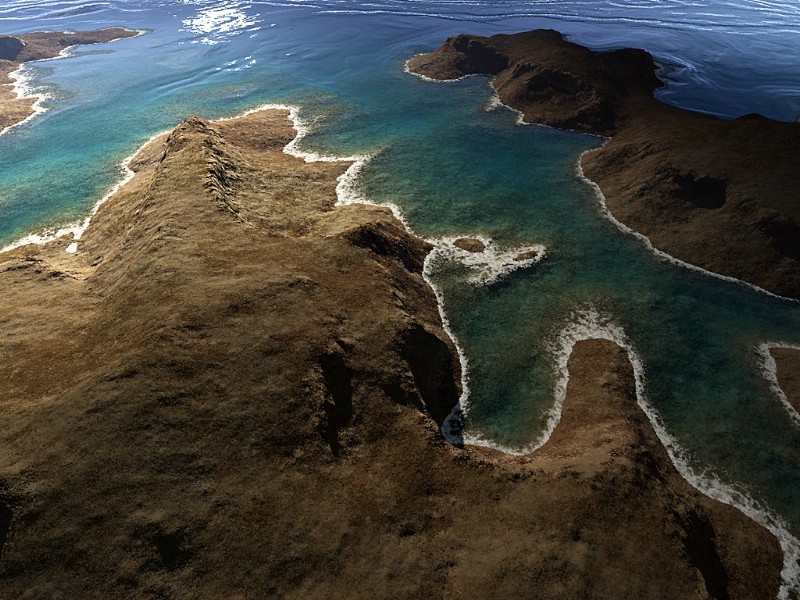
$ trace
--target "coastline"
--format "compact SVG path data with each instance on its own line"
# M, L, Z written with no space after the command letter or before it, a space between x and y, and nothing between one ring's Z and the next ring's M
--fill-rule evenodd
M546 426L539 438L522 448L512 448L501 445L480 436L453 432L459 430L459 413L467 413L469 404L469 364L465 353L450 325L444 306L444 296L431 278L429 268L444 240L425 239L434 247L426 257L423 275L436 296L443 328L456 347L461 367L461 396L442 426L442 433L452 444L485 448L500 452L511 457L523 457L533 454L547 443L560 422L569 379L568 363L576 344L582 341L605 340L612 342L624 350L633 368L637 403L644 413L675 468L687 483L706 496L735 508L771 532L779 542L784 555L781 590L777 598L789 598L791 590L800 590L800 541L790 533L786 524L752 499L717 479L708 477L695 472L679 442L668 432L655 408L647 401L644 365L622 329L610 322L602 323L599 315L593 308L584 313L578 313L573 323L565 329L559 339L559 347L553 349L559 376L556 386L554 403L549 412ZM377 204L352 192L358 172L369 161L370 155L348 168L352 182L348 189L337 186L338 205L361 204L372 206L387 206L411 235L417 235L404 218L399 206ZM736 282L776 297L783 298L749 283L708 271L681 261L655 248L647 237L632 230L615 219L606 208L609 218L623 230L640 238L659 257L728 281ZM305 159L316 155L300 151L294 143L291 153ZM597 190L599 202L604 198L598 185L584 177ZM468 235L488 245L491 241L479 235ZM291 117L299 133L299 108L296 121ZM545 248L540 246L542 254L534 263L546 256ZM461 235L446 239L450 244ZM346 179L346 173L340 176L340 183ZM298 135L295 139L299 143L303 136ZM577 169L583 175L579 160ZM349 157L341 160L352 160L359 157ZM279 104L271 107L286 108ZM520 121L524 123L523 116L520 112ZM326 160L337 160L329 156ZM796 302L800 300L784 298Z
M77 46L104 43L110 43L124 39L138 37L147 33L145 30L134 30L123 27L110 27L90 32L45 31L26 34L1 36L5 38L15 38L25 43L27 38L35 38L39 43L49 34L55 44L54 48L42 51L29 58L25 57L23 49L23 59L18 61L11 59L0 59L0 106L16 103L18 112L23 110L22 106L27 105L27 114L9 114L8 106L4 112L0 107L0 137L11 130L27 123L48 110L41 105L47 100L47 95L34 92L29 86L32 76L24 72L26 65L32 63L58 60L69 57L69 50ZM64 35L88 36L71 45L60 45L57 38ZM101 32L113 31L125 34L109 38ZM8 93L3 93L3 88L9 86L11 88ZM93 33L97 39L92 38ZM7 80L4 84L3 77Z
M591 339L604 339L612 341L625 350L634 369L637 401L667 452L673 465L693 488L709 497L734 507L768 530L779 540L784 556L781 590L777 596L782 599L790 597L800 589L800 541L791 534L786 524L753 499L716 479L694 471L682 447L667 431L656 411L647 400L643 365L623 331L610 323L599 324L599 315L591 308L562 332L559 351L555 351L560 377L556 389L556 401L550 412L545 430L540 438L524 448L506 448L479 437L466 437L463 442L493 449L514 456L525 456L545 445L560 421L563 395L569 380L569 372L565 369L572 349L577 341ZM495 49L485 50L486 39L475 36L458 36L447 40L439 49L429 54L419 54L405 62L404 71L425 81L437 83L451 83L467 77L482 75L491 78L494 104L507 108L518 115L517 123L521 125L538 125L593 135L604 139L606 146L615 133L576 127L569 127L551 122L533 122L526 120L525 112L502 98L498 92L497 79L508 63L483 70L476 63L496 61L497 57L489 55ZM617 219L608 207L604 192L599 184L585 175L583 167L583 157L592 152L598 152L602 148L583 152L576 165L576 175L594 190L603 215L624 233L635 235L658 259L674 263L723 280L739 284L780 299L798 303L800 299L775 293L749 281L707 269L676 257L655 246L647 235L637 231ZM461 39L470 39L470 50L474 41L480 50L471 55L464 42L459 49L466 55L465 64L454 68L458 59L451 56ZM424 72L413 70L413 62L425 65L437 65ZM778 384L776 375L774 391L785 399L785 395ZM441 61L443 76L433 75L439 67L435 60ZM462 75L455 77L452 72L463 68ZM426 64L419 60L431 56L435 57ZM795 424L800 421L790 414ZM501 35L497 38L514 38Z
M707 597L706 590L725 590L732 599L776 594L782 551L772 535L739 512L697 493L677 470L636 397L637 377L628 352L606 342L577 342L580 332L565 335L562 417L541 452L522 457L499 456L484 448L457 449L440 439L431 417L458 399L456 350L446 341L437 298L422 276L431 245L410 236L385 208L335 206L345 167L332 159L309 164L284 151L292 138L285 111L214 123L192 118L137 153L131 166L138 174L100 208L77 253L64 258L89 269L81 280L50 260L65 256L56 244L3 255L0 276L14 295L0 310L13 344L2 348L12 377L0 377L4 407L1 513L11 516L8 538L1 541L7 588L46 597L53 588L69 594L77 587L111 597L122 587L133 598L201 589L211 597L247 592L240 574L250 568L255 586L273 585L275 595L315 597L383 592L432 596L445 587L458 599L490 585L505 597L525 597L535 583L547 599L593 590L597 597L656 597L669 590L684 597ZM429 385L447 373L453 384L444 393ZM64 567L78 553L84 566L79 576ZM58 554L51 552L53 535L64 541ZM624 335L595 321L608 336Z
M682 448L664 427L657 412L650 406L646 398L644 372L641 362L623 331L611 323L604 322L593 309L576 315L575 322L561 333L558 347L551 350L556 358L558 376L553 407L550 411L545 429L539 438L523 448L508 448L476 435L453 435L453 420L459 420L459 413L469 411L469 364L465 353L451 327L444 306L444 297L431 277L432 262L443 253L452 252L452 242L460 236L442 239L422 239L433 248L425 257L421 274L435 296L443 329L455 348L460 366L461 395L442 425L441 431L450 442L462 446L499 451L511 459L530 456L547 444L561 420L563 404L570 378L567 364L577 343L589 340L609 340L624 350L633 368L636 400L668 455L673 466L687 483L706 496L735 508L771 532L780 543L784 556L781 598L786 597L789 589L800 589L800 568L794 568L800 558L800 542L789 533L786 525L752 500L717 480L695 473L684 455ZM263 111L286 110L297 134L283 147L283 152L309 163L331 163L352 162L336 181L336 206L363 205L389 209L409 235L416 236L398 206L377 204L359 195L355 190L359 173L374 154L341 157L305 151L299 147L309 128L300 117L301 107L282 104L265 104L237 115L216 120L220 122L231 122ZM128 163L158 138L164 136L164 132L153 136L122 162L126 174L93 208L89 216L81 224L62 229L62 235L72 233L77 235L66 251L75 253L78 242L93 218L104 204L127 185L135 175ZM546 255L546 249L537 247L543 254L525 264L513 266L512 270L535 263ZM494 242L481 236L469 235L485 244L488 251ZM524 248L516 248L504 252L510 256ZM25 244L17 244L0 252L16 249ZM42 244L54 240L55 236L36 243ZM464 251L465 256L475 254Z
M774 395L783 407L795 426L800 428L800 394L795 377L786 377L784 371L788 370L792 373L797 373L797 362L800 358L800 345L777 341L768 341L757 345L755 350L762 362L761 367L764 377L770 385ZM786 379L784 385L781 384L781 379Z
M429 79L455 80L457 75L483 74L493 77L492 86L501 103L519 112L519 123L533 123L600 136L607 140L600 149L581 155L580 170L603 190L606 207L618 221L648 239L650 245L678 261L731 281L742 281L781 298L796 299L800 296L796 283L800 269L793 236L800 217L789 192L796 177L790 164L800 125L773 121L753 114L730 121L666 105L652 95L664 83L657 78L658 67L646 51L629 49L599 52L568 42L557 31L539 30L524 33L486 37L460 35L448 39L433 53L417 55L407 61L405 71ZM713 149L704 143L715 139Z
M608 207L605 196L599 184L585 175L582 164L583 156L599 149L583 151L576 164L576 175L594 191L603 216L611 222L622 232L640 240L644 246L660 260L681 266L688 269L696 271L705 275L747 287L761 293L778 299L795 303L800 303L800 299L776 294L753 283L706 269L700 266L682 260L660 249L653 244L649 237L642 233L633 229L616 218Z
M37 232L27 234L13 241L0 249L0 254L12 251L27 245L42 245L50 243L68 235L72 235L72 242L66 247L65 252L72 254L77 253L78 243L90 224L91 220L103 204L111 198L125 185L132 179L135 173L129 166L130 161L135 157L137 153L154 140L168 132L162 132L152 136L134 152L122 160L119 165L122 176L109 190L103 197L94 204L88 214L83 220L49 230L47 229Z
M657 247L647 235L636 230L617 219L609 208L601 186L584 174L583 161L584 156L600 150L611 138L604 135L573 129L558 127L544 123L526 121L522 111L502 101L494 85L495 75L491 73L473 73L450 79L436 79L414 71L408 64L416 57L425 57L425 53L416 55L404 62L404 72L429 83L447 84L457 82L469 77L487 77L493 94L486 111L502 108L510 111L517 115L517 126L535 126L556 129L596 137L604 141L600 148L587 150L581 153L575 166L577 177L589 186L594 192L603 216L611 222L622 232L640 240L644 246L660 260L681 266L721 280L741 285L775 298L800 304L800 299L775 293L749 281L707 269L679 258Z
M31 77L23 71L26 63L21 63L18 68L7 74L7 78L13 82L9 84L3 84L11 86L11 95L5 100L28 101L33 101L30 107L30 113L20 120L10 123L0 130L0 136L6 134L14 128L21 126L48 110L41 105L46 99L46 95L36 93L28 87ZM0 101L3 101L2 95L0 92Z

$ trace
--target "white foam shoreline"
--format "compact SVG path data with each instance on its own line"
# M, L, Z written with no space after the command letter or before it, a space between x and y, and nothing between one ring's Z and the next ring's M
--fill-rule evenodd
M481 77L486 76L490 77L493 75L480 73L474 73L463 75L459 77L450 79L438 79L429 77L411 70L409 66L410 61L417 57L429 53L419 53L405 61L403 68L404 72L408 74L419 78L426 82L442 84L458 82L471 77Z
M120 189L132 179L135 174L129 166L130 161L148 144L167 132L161 132L152 136L131 154L122 160L119 166L122 176L101 199L95 203L87 216L81 221L72 223L61 227L29 234L20 238L0 249L1 254L29 244L42 245L68 235L72 235L73 240L66 248L67 253L76 253L78 249L78 243L89 226L92 219L97 213L101 206L117 193Z
M605 339L615 342L627 352L634 371L637 403L646 415L675 468L690 485L706 496L734 507L771 532L779 542L784 557L778 600L788 600L800 591L800 541L789 532L788 525L750 497L708 474L696 473L690 465L687 454L675 438L669 434L658 413L646 397L645 370L642 362L622 329L608 322L601 323L596 311L591 310L578 315L572 324L564 330L554 351L557 358L557 380L555 388L555 401L548 413L545 428L537 440L521 448L506 447L476 434L463 434L461 440L451 434L452 428L458 427L468 408L469 395L465 392L446 420L442 430L451 442L461 441L465 444L487 447L512 455L526 455L542 447L548 440L559 423L569 377L567 363L575 344L580 340ZM582 153L577 161L576 174L594 190L603 216L611 221L622 232L635 236L658 258L726 281L739 284L782 300L800 301L775 294L748 282L709 271L676 258L656 248L649 238L618 221L608 209L604 195L598 184L584 175L581 159L589 150ZM485 110L503 107L517 113L517 125L547 125L525 122L523 112L502 103L491 79L490 83L494 93ZM462 361L462 385L468 391L467 363L462 351L447 324L445 328L458 348ZM449 83L464 79L438 80L429 78L409 70L407 61L404 67L405 72L434 83ZM445 324L446 320L440 299L440 313ZM781 389L777 386L778 393L785 398ZM774 361L767 351L768 360Z
M576 165L576 173L579 178L593 189L603 216L614 224L619 230L636 238L642 242L644 246L660 260L673 264L728 282L743 286L777 299L796 303L800 303L799 299L781 296L749 282L708 270L677 258L655 247L647 236L631 228L618 220L608 208L604 194L598 184L585 176L582 165L583 156L592 152L599 151L600 148L584 151L580 156Z
M19 67L7 75L15 82L11 85L17 100L36 99L31 108L33 112L26 118L10 125L0 131L0 137L13 129L22 126L48 110L43 104L48 98L47 93L34 91L32 85L33 75L26 73L28 65L52 61L70 57L70 50L85 43L64 47L57 56L21 63ZM116 38L103 43L111 43L127 39L132 39L146 34L147 30L130 29L121 26L119 29L132 32L137 32L135 36ZM60 33L72 33L67 30Z
M17 122L7 126L0 131L0 137L17 127L19 127L29 122L47 110L43 105L44 101L47 99L47 95L41 92L35 92L31 86L32 76L27 73L25 68L28 63L23 63L19 68L9 73L9 77L14 81L11 85L13 92L17 100L28 100L35 99L31 107L32 113L25 118Z

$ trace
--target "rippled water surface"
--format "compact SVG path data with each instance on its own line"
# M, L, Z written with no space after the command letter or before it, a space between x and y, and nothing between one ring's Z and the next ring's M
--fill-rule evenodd
M441 257L432 262L432 278L441 290L453 330L469 362L470 389L467 433L512 448L523 448L540 439L553 406L564 330L589 313L623 334L642 363L648 401L685 453L688 468L737 490L762 505L796 536L800 531L800 432L763 377L757 345L770 339L800 344L800 305L657 258L640 240L621 231L603 215L593 190L575 175L578 154L599 144L595 138L516 123L516 114L493 105L488 80L478 77L447 85L427 83L403 72L404 60L458 32L488 34L542 27L558 28L576 41L598 48L633 46L648 48L663 65L668 85L659 95L665 101L727 116L756 112L791 121L800 113L800 6L793 2L747 1L432 1L412 0L265 2L171 1L45 2L31 0L0 5L0 33L123 26L149 31L146 35L105 45L72 49L71 58L26 66L27 86L45 94L45 113L0 137L0 246L31 232L80 220L120 177L119 162L153 134L172 127L190 115L227 116L269 101L296 104L313 130L303 142L305 148L333 154L375 154L362 172L356 192L375 201L398 204L416 232L432 239L469 233L491 237L499 249L542 243L547 257L488 286L469 283L475 273L460 262Z

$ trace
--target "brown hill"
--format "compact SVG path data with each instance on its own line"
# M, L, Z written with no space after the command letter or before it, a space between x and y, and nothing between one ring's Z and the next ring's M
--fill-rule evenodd
M217 124L193 118L141 150L131 163L137 175L100 209L75 256L62 252L67 241L0 254L0 324L0 596L38 598L623 598L770 598L777 594L782 556L776 539L741 513L698 494L679 476L636 402L632 370L624 352L609 342L583 342L576 347L562 420L549 442L532 456L513 458L482 449L457 449L443 441L436 425L458 399L458 366L454 347L442 329L435 298L420 272L428 244L409 235L386 209L362 206L334 207L336 179L344 163L308 163L280 152L293 135L284 112L268 111Z

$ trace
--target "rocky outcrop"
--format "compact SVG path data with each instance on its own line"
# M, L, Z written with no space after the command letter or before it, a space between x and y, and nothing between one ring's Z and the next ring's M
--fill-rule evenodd
M25 43L19 38L12 36L0 36L0 60L15 61L19 55L25 48Z
M556 31L541 30L489 37L461 36L450 38L435 52L410 59L409 70L432 78L449 79L471 73L494 74L493 84L502 102L522 112L527 121L612 137L603 147L582 156L584 173L599 185L615 218L648 236L655 246L682 260L722 274L747 281L780 295L800 298L800 251L795 241L800 230L800 207L794 190L800 189L800 174L793 161L800 148L800 124L775 122L754 114L730 121L666 105L653 98L653 92L661 86L652 57L644 50L628 49L599 53L567 41ZM506 60L495 59L491 68L478 58L491 54Z
M630 49L601 53L592 52L586 48L565 41L559 32L551 30L537 30L513 35L498 35L487 38L462 35L447 39L436 52L414 56L408 63L410 71L435 79L450 79L470 74L486 74L495 76L494 86L503 102L522 111L528 120L553 126L606 135L614 133L620 119L625 99L632 95L649 95L662 84L655 75L655 67L649 54L641 50Z
M632 370L625 353L609 342L585 342L576 346L562 420L548 443L532 456L513 458L489 450L453 448L442 439L437 426L459 397L459 368L455 349L443 330L434 294L420 274L428 244L410 235L386 208L334 205L336 180L346 163L307 163L280 151L293 135L284 111L266 111L218 124L192 118L140 151L130 162L136 176L99 210L74 255L62 252L69 239L0 255L0 324L0 586L8 597L153 598L279 597L283 598L478 597L603 598L769 598L777 593L782 554L774 537L739 512L698 494L679 476L636 402Z
M480 239L474 238L458 238L453 243L454 246L463 250L474 253L480 253L486 251L486 245Z
M36 32L15 36L0 36L0 132L30 117L34 112L33 108L36 98L17 98L10 84L14 83L10 75L25 62L56 57L69 46L102 43L138 35L138 32L122 28L108 28L89 32Z

